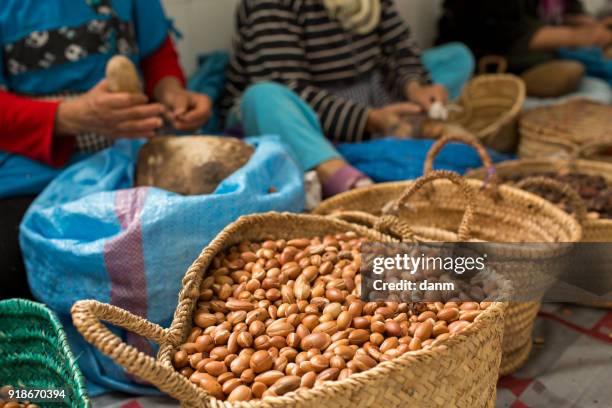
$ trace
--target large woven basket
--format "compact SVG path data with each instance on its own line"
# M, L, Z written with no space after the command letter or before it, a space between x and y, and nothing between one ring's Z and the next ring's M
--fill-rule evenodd
M482 143L489 147L502 152L514 152L518 144L518 120L525 98L525 84L520 78L510 74L488 74L477 76L468 83L464 89L458 103L460 109L451 111L449 123L453 125L458 125L477 136Z
M61 325L54 314L43 305L23 299L11 299L0 302L0 386L10 385L17 389L21 386L25 389L65 389L66 395L62 402L37 403L41 406L49 406L61 408L86 408L92 406L87 396L84 381L67 341Z
M612 164L603 162L585 160L539 159L523 159L519 160L504 162L496 165L496 173L502 177L506 175L523 175L527 176L534 173L551 172L572 172L595 176L601 176L605 178L607 182L612 183ZM580 204L573 204L583 229L582 242L612 242L612 219L593 219L579 215L585 211ZM583 305L612 309L612 302L605 302L597 301L595 302L582 302ZM468 177L483 179L487 176L488 172L485 168L469 172ZM576 199L573 200L576 203Z
M164 392L181 401L183 407L352 407L494 407L497 376L501 355L504 303L495 303L477 318L474 324L442 344L426 350L411 352L341 381L325 383L312 389L295 391L280 397L268 397L262 400L232 403L217 400L176 372L171 363L171 357L189 335L200 286L215 255L233 245L246 240L257 241L267 238L286 239L352 231L369 239L384 242L398 241L389 235L353 224L321 216L270 213L243 217L223 230L204 250L186 273L172 325L165 329L115 307L93 301L83 301L75 303L72 313L75 325L88 341L93 344L132 374L148 381ZM123 342L103 325L100 319L150 338L161 345L157 359L145 355Z
M586 100L573 100L567 103L546 107L536 108L524 113L520 121L520 131L521 139L519 147L519 158L534 159L550 157L557 158L569 158L576 154L584 145L604 139L612 138L612 106ZM605 160L611 160L611 156L600 156Z
M483 189L484 185L482 181L472 179L464 181L472 190L479 192L473 204L473 218L469 233L449 234L449 231L457 231L462 223L468 200L457 187L445 180L437 180L433 182L434 189L426 189L427 194L411 198L409 210L399 214L421 238L437 241L447 241L472 239L490 242L532 242L539 243L580 241L582 234L581 227L577 221L546 200L516 188L505 186ZM381 216L390 202L395 202L416 183L414 181L381 184L339 195L325 201L314 212L318 214L329 214L339 211L362 211ZM516 351L528 347L534 323L539 307L538 301L510 305L506 314L501 374L509 374L512 368L520 365L512 359L525 354ZM521 259L525 262L500 263L495 269L510 278L513 283L532 288L542 297L551 282L550 277L535 273L532 269L534 260L541 264L545 262L555 265L560 247L556 246L548 252L515 251L511 249L507 255L508 259ZM445 136L433 146L426 161L426 174L432 167L433 158L449 140L464 140L477 147L489 169L494 169L485 149L472 139L467 139L463 136ZM489 180L489 187L495 184L495 180ZM495 173L489 173L493 178Z
M571 172L594 176L601 176L605 178L607 182L612 183L612 164L608 163L586 160L536 159L521 159L519 160L509 161L500 163L495 166L496 174L501 177L508 175L523 175L527 176L534 173L553 172ZM583 223L583 229L582 242L612 242L612 220L608 219L587 219ZM489 170L483 168L468 172L467 176L472 178L483 179L487 176Z

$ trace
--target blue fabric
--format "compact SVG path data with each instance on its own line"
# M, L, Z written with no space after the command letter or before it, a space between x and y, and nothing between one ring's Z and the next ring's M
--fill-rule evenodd
M461 43L450 43L434 47L423 52L422 57L422 63L432 75L433 82L444 85L448 91L450 99L453 100L459 97L463 88L472 76L475 68L475 59L468 47Z
M583 48L563 48L558 50L557 52L560 57L564 59L571 59L576 60L584 64L588 75L603 79L610 85L612 85L612 59L608 59L604 54L602 49L597 47L587 47Z
M23 38L35 31L51 30L63 27L77 27L94 19L101 20L110 19L108 15L96 14L85 0L3 0L0 9L0 50L7 44ZM47 69L42 69L9 76L4 69L6 64L2 51L0 53L0 84L17 93L41 95L67 91L84 92L90 89L103 78L106 62L116 53L117 45L110 37L109 51L105 53L92 54L78 61L53 66ZM112 7L122 21L134 23L139 50L138 55L129 55L137 65L141 58L154 52L163 42L168 35L170 24L166 18L159 0L112 0Z
M277 134L292 149L303 170L309 170L314 168L324 161L339 157L338 153L332 145L325 137L317 116L313 109L295 93L286 87L272 82L264 82L252 86L243 94L240 106L243 130L248 137L260 134Z
M407 139L403 140L388 138L356 144L342 144L338 146L338 150L351 164L377 182L399 181L414 179L423 175L424 162L428 152L435 141L426 139ZM463 174L470 169L480 167L482 162L474 149L462 144L452 143L444 147L436 159L434 165L435 169L451 170ZM492 160L496 162L511 159L511 156L505 155L489 150Z
M202 93L208 95L215 104L213 117L205 124L202 130L205 134L217 134L221 131L220 114L217 103L224 89L226 78L226 69L229 63L229 54L224 51L216 51L211 53L201 55L198 59L198 67L195 73L189 78L187 86L191 91Z
M38 197L27 212L21 225L20 242L32 291L35 297L67 319L72 304L79 299L95 299L108 303L113 296L126 295L129 301L141 300L134 307L141 307L146 318L165 327L172 318L184 273L200 252L221 229L241 215L269 211L302 211L304 203L303 174L286 147L277 137L265 136L246 140L256 146L255 153L247 164L222 182L212 195L184 196L153 188L133 188L135 162L143 141L125 140L70 167L59 175ZM84 342L71 327L66 328L85 376L101 389L111 389L142 394L156 393L154 389L131 382L124 372ZM112 277L121 276L120 282Z
M87 157L87 154L76 154L72 156L68 164L61 168L55 168L27 158L19 155L5 153L0 151L0 198L14 197L28 195L34 195L39 193L59 174L67 167Z

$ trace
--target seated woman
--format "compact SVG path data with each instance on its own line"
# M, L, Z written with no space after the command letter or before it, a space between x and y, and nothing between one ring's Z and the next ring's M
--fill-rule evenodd
M199 129L211 114L211 102L207 96L185 90L185 81L174 46L169 35L170 25L158 0L134 0L115 2L108 0L5 0L0 13L0 177L14 177L14 169L10 168L10 159L16 155L44 164L57 167L65 165L73 153L95 151L106 147L119 137L151 137L164 125L164 117L175 129L188 131ZM20 220L34 197L0 195L0 229L3 235L0 241L0 298L7 297L27 296L28 291L17 239ZM140 66L144 79L146 94L110 93L105 78L105 64L114 54L125 54Z
M582 3L578 0L511 0L501 1L479 0L445 0L443 4L444 12L439 24L439 42L460 41L468 45L478 58L490 54L502 55L507 58L509 72L520 73L538 64L556 59L555 50L565 47L588 47L592 46L605 48L612 45L612 32L605 24L586 14Z
M324 196L330 196L369 182L367 177L346 163L330 142L359 142L377 135L410 136L410 127L401 126L411 116L428 110L435 101L446 103L448 95L444 86L433 84L429 73L422 64L419 51L411 40L408 29L396 10L393 0L354 0L341 2L330 0L242 0L237 10L237 29L233 57L230 64L224 107L229 112L229 126L241 121L244 134L279 134L292 149L305 170L315 169L322 183Z

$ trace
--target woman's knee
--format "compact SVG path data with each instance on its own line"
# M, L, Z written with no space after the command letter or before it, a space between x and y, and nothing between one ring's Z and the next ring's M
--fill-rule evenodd
M252 85L243 93L241 103L242 107L255 106L262 103L264 101L267 103L278 101L281 97L286 99L293 97L294 93L286 87L281 84L269 81L262 82Z

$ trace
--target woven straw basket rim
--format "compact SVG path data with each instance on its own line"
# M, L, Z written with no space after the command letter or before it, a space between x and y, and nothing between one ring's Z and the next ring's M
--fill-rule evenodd
M536 195L511 186L499 185L498 191L502 197L512 198L517 197L527 201L530 201L544 208L552 217L567 220L571 225L574 221L572 217L546 200ZM341 194L337 195L325 201L318 207L314 211L315 214L323 215L332 214L339 209L361 197L366 191L354 190ZM398 182L392 182L380 183L367 188L370 194L376 195L391 191L404 190L412 185L414 181L402 181ZM572 234L567 241L560 242L575 242L580 240L581 230L576 222L576 228L572 228ZM476 179L465 179L466 183L474 190L482 190L483 182ZM433 182L435 188L439 187L442 188L450 186L450 182L443 180L438 180Z
M381 363L369 370L351 375L347 379L327 383L312 389L294 391L283 396L233 403L214 399L183 377L172 367L171 356L189 334L200 284L214 256L220 252L237 243L236 236L241 240L240 234L255 229L270 230L269 235L278 237L283 226L310 226L312 233L304 232L300 237L324 235L326 230L330 233L354 231L360 236L385 242L398 242L393 238L374 230L328 217L312 215L270 212L269 213L244 216L228 226L204 249L185 274L174 319L169 329L165 329L129 314L112 306L93 301L78 301L73 308L73 319L80 332L91 342L96 343L95 335L101 330L98 318L133 329L146 324L149 329L141 330L161 345L157 360L122 348L128 346L124 344L117 347L117 340L109 334L97 342L96 346L107 345L107 352L120 364L154 384L163 391L182 401L185 406L236 407L278 407L300 403L314 402L323 397L337 395L378 381L418 361L430 362L441 357L452 356L452 350L467 341L472 336L477 336L483 328L502 320L506 303L494 302L477 317L472 325L441 343L428 349L407 353L393 360ZM147 369L149 365L157 371L154 375ZM159 379L160 373L164 373L169 378ZM286 230L293 235L302 232Z
M504 73L488 74L479 75L470 80L462 93L460 100L460 104L466 107L469 112L472 106L483 104L471 95L475 90L483 85L495 84L497 86L511 86L515 87L517 92L514 103L496 120L477 132L479 138L484 139L496 133L500 129L516 120L520 114L526 95L526 90L524 82L516 75Z
M505 162L495 165L497 175L512 174L523 174L535 171L557 171L561 169L565 169L574 170L579 173L590 175L598 175L604 177L608 182L612 182L612 163L580 159L561 159L544 158L540 159L519 159ZM612 219L606 219L588 220L583 221L585 230L589 230L591 228L606 231L610 241L612 242ZM466 176L478 179L483 179L486 175L487 169L481 168L468 172Z
M575 98L552 106L537 107L527 111L522 115L519 126L521 137L519 148L519 157L527 159L540 158L545 156L552 157L580 157L580 152L584 146L590 143L598 143L601 139L612 138L612 128L609 124L612 106L583 98ZM610 161L604 158L600 160Z

